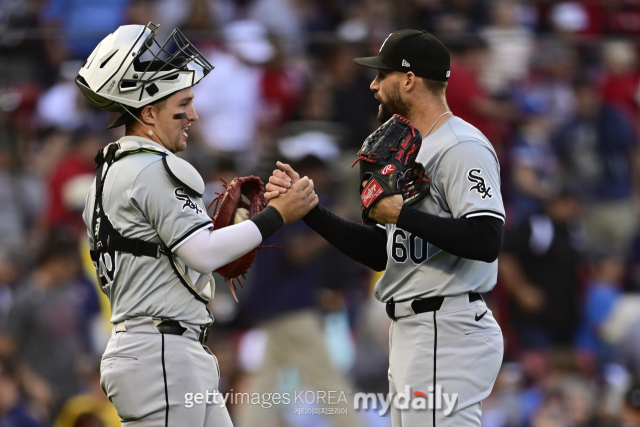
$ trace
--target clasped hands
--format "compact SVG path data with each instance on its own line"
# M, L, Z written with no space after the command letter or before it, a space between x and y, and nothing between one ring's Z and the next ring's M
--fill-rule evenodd
M270 177L269 183L266 185L265 200L280 213L285 224L290 224L302 218L312 209L318 204L318 196L315 194L313 181L306 176L302 178L287 164L289 175L281 170L275 170L280 173L278 176L280 187L270 184L274 176ZM285 166L278 161L278 167Z
M311 186L310 193L307 197L310 201L307 206L308 208L305 212L303 209L296 211L296 215L291 215L292 220L285 219L285 225L294 222L301 218L318 204L318 198L313 189L313 181L307 177L301 178L298 173L293 170L290 165L278 161L277 164L278 169L274 170L266 186L265 199L273 206L284 216L280 208L274 204L291 192L299 192L300 182L303 182L302 186L307 192ZM369 217L374 220L382 224L392 223L396 223L403 205L403 200L401 195L392 195L384 198L376 202L370 212Z

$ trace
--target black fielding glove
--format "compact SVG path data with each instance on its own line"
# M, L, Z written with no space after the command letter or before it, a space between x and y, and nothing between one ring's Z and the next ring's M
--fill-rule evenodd
M373 225L377 223L369 217L372 206L379 200L385 197L397 194L402 194L404 204L413 205L429 194L430 179L425 173L424 166L416 161L422 142L422 137L419 131L405 118L396 114L386 122L365 140L359 152L359 158L353 163L352 167L360 161L360 192L362 203L362 216L364 224ZM361 184L366 181L365 185Z

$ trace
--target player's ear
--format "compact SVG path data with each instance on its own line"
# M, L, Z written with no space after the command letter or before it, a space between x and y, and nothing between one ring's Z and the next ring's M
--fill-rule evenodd
M142 122L148 124L155 124L158 117L158 111L152 105L148 105L144 107L143 107L140 114Z
M405 73L404 83L403 86L405 90L407 92L412 90L415 86L418 78L413 72L409 71L410 72Z

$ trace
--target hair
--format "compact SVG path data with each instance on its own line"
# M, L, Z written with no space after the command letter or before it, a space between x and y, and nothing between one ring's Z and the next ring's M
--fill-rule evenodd
M0 358L0 377L6 377L16 382L18 381L18 370L17 365L15 360L7 355L2 355Z
M39 252L37 258L37 264L42 265L53 259L62 258L66 256L78 254L79 249L73 233L71 229L61 226L59 226L51 230Z
M436 96L444 95L447 87L447 82L438 81L426 78L422 78L425 87L430 94Z
M295 170L303 170L307 171L311 169L326 169L328 165L322 159L317 156L313 154L308 154L303 158L291 163L295 165Z
M135 109L128 110L136 117L140 120L142 120L141 113L144 108L149 105L154 106L160 111L161 111L166 107L168 98L174 93L171 94L151 103L139 108ZM125 131L128 132L130 131L132 125L133 125L137 122L128 112L123 113L129 115L130 120L125 123Z
M578 77L572 82L572 84L574 91L587 90L595 90L596 88L594 83L589 77L585 75L582 75Z
M167 96L166 96L157 101L150 104L148 105L152 105L154 106L160 111L164 109L166 107L168 98L174 94L175 92Z
M638 411L640 410L640 382L635 382L628 390L626 397L626 404L631 407Z
M85 412L78 416L78 417L72 427L104 427L105 425L97 415L93 413L89 412Z

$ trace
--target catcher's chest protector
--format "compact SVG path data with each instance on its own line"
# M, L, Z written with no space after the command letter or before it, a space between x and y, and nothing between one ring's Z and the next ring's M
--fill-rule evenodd
M125 156L140 153L148 153L162 156L163 165L169 176L178 184L200 198L204 190L204 182L195 169L185 161L175 156L171 156L160 150L155 145L136 141L129 141L125 143L112 143L99 151L95 158L97 169L95 188L95 200L91 231L94 242L94 250L90 251L92 260L97 271L102 287L107 284L103 271L109 267L115 258L115 252L129 253L135 256L146 256L158 259L158 262L165 262L161 259L163 255L167 257L174 271L182 283L197 300L206 304L212 300L215 288L215 284L212 274L202 274L195 282L189 277L188 268L176 255L172 253L164 243L147 242L140 239L125 238L115 229L105 213L102 203L102 197L107 173L111 165Z

